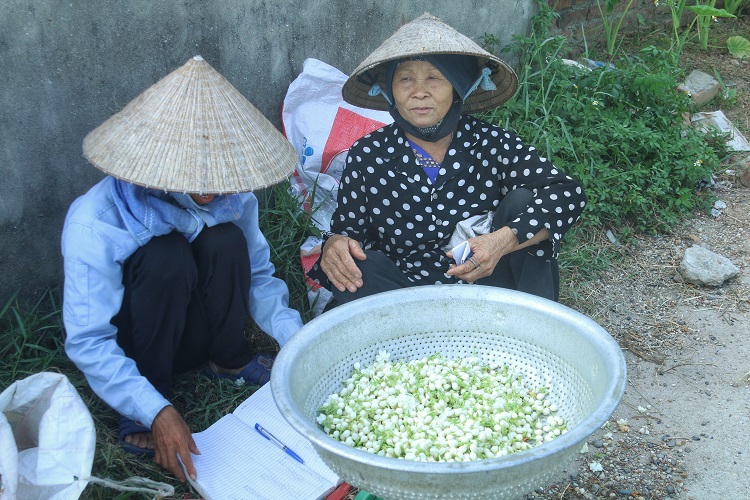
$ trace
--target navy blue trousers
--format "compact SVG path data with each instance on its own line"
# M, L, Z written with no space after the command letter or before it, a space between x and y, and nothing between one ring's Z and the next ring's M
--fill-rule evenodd
M240 229L232 223L203 228L193 242L188 242L182 234L176 232L153 238L130 257L124 264L123 284L125 289L121 309L111 322L118 328L117 341L127 356L135 361L141 374L147 378L163 396L171 397L172 375L196 368L209 359L225 369L243 368L251 359L252 354L244 334L247 319L250 282L250 264L246 241Z

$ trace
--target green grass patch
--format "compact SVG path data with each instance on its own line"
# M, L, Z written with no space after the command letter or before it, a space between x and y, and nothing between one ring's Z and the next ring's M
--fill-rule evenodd
M555 14L541 1L539 14L534 19L528 36L518 36L509 50L520 58L519 90L513 99L483 116L486 120L512 130L584 186L589 202L580 223L581 227L611 228L622 238L634 232L652 233L669 231L679 219L697 208L707 207L712 200L711 193L695 189L701 180L709 179L727 153L721 137L706 136L686 124L685 118L692 110L690 97L676 89L684 73L670 62L669 52L652 45L642 49L634 56L622 57L594 70L565 63L563 56L568 50L566 38L549 36L550 26ZM488 43L497 39L487 35Z

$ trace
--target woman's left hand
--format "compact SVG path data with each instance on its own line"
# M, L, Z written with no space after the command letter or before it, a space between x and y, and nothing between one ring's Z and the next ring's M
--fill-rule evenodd
M462 264L451 267L446 273L468 282L473 282L492 274L499 260L505 255L519 248L519 243L517 237L509 227L506 226L496 231L467 240L473 255ZM447 255L452 258L452 253L448 251Z

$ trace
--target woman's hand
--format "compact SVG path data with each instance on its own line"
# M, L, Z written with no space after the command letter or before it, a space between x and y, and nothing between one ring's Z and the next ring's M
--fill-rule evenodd
M509 227L505 226L495 231L469 239L468 242L473 255L462 264L449 269L447 274L468 282L473 282L492 274L498 262L504 255L539 243L549 238L549 234L546 228L543 229L532 238L521 244L513 231ZM447 252L448 257L452 258L452 252Z
M478 236L468 240L472 256L460 265L452 267L448 270L447 274L468 282L473 282L484 277L491 275L502 256L515 250L519 245L518 239L511 229L506 226L494 232ZM452 258L452 253L448 251L447 255Z
M194 481L196 477L196 471L192 461L191 453L200 455L189 428L180 415L172 406L165 406L157 415L152 424L152 431L155 448L155 459L156 463L168 470L179 480L184 482L186 478L180 463L181 459L187 473Z
M343 235L334 235L327 240L322 250L321 264L321 268L325 273L332 284L341 292L348 290L353 293L357 291L363 284L361 272L356 264L354 259L365 260L366 256L359 243L355 240Z

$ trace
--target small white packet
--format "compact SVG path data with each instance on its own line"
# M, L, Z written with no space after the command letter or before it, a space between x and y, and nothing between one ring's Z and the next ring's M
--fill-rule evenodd
M473 254L467 241L463 241L463 242L456 246L451 250L454 259L457 265L463 264Z

